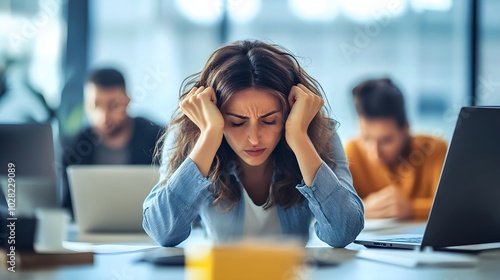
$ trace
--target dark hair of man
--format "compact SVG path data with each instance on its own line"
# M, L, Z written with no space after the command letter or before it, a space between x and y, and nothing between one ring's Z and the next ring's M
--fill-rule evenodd
M87 82L103 88L123 87L125 89L126 87L124 78L121 72L113 68L103 68L94 70L88 75Z
M399 128L405 127L408 123L405 108L403 96L401 92L388 77L381 79L373 79L364 81L353 88L352 92L354 100L354 105L359 116L369 119L384 118L389 118L395 120Z

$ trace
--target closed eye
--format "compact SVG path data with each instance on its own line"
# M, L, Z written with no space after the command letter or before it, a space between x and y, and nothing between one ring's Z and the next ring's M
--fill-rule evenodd
M271 122L265 121L263 122L264 124L269 125L273 125L277 123L275 119L274 121L269 121Z
M242 123L232 123L233 128L234 127L238 127L242 126L245 122L240 122Z

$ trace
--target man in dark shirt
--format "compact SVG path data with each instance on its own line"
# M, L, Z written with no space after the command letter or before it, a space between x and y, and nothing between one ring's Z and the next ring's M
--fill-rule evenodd
M73 213L72 204L66 171L67 166L85 164L152 164L154 148L161 131L159 126L144 118L132 118L127 113L127 107L130 101L126 91L125 81L122 74L117 70L109 68L95 70L90 73L85 86L84 103L90 126L79 133L69 146L63 147L63 192L63 206Z

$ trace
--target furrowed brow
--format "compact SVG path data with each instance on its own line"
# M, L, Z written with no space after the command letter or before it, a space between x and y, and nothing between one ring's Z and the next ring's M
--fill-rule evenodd
M232 116L245 120L249 119L249 117L244 116L233 113L228 112L225 114ZM274 110L259 117L260 119L268 117L272 115L280 112L280 110Z

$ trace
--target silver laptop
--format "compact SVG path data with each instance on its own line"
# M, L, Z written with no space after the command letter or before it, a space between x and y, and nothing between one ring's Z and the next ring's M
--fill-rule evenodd
M76 222L78 227L78 241L104 241L95 236L104 236L111 234L125 236L124 234L130 234L123 241L134 241L133 234L145 235L142 225L142 207L144 200L160 177L158 167L147 165L74 165L67 168L68 175ZM86 235L91 240L83 240Z
M483 249L500 247L500 208L498 204L500 196L500 107L463 107L460 112L448 150L431 211L422 237L406 238L386 238L382 237L367 239L359 239L354 242L369 247L400 248L412 249L417 247L422 248L426 247L459 249L478 248ZM479 244L483 246L470 246Z

